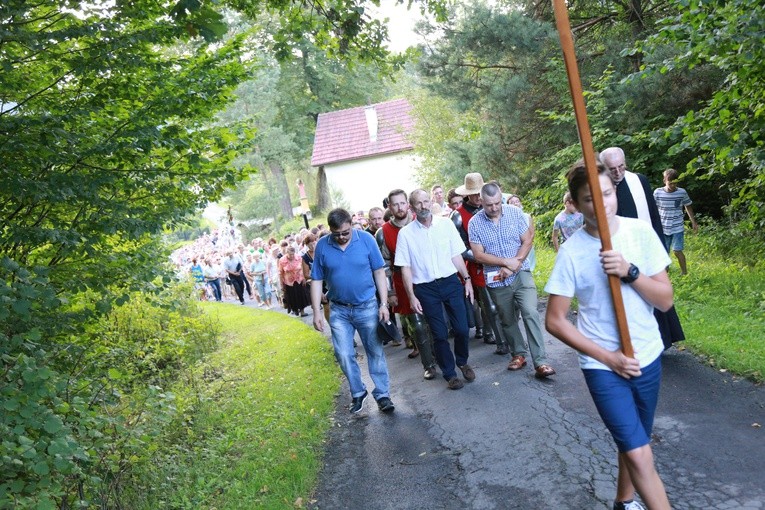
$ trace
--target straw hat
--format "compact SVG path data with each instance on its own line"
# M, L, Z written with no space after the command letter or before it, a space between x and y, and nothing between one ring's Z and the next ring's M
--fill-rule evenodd
M480 193L484 183L483 176L479 173L475 172L466 174L464 180L464 185L458 187L455 191L458 195L465 196Z

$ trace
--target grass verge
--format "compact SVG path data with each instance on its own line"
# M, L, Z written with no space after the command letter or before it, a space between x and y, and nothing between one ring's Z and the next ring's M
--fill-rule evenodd
M220 320L222 332L221 347L185 381L175 389L179 409L183 409L181 422L170 428L175 437L168 437L164 447L155 455L154 472L145 474L156 481L154 489L138 497L141 508L276 509L301 507L314 487L323 452L322 447L334 407L334 397L340 385L339 371L334 362L331 347L324 337L296 319L285 315L232 305L207 303L204 307L207 313Z
M674 254L669 273L675 290L675 304L685 332L686 341L677 344L680 349L687 348L713 367L746 377L758 383L765 381L765 344L762 340L765 329L765 263L753 264L704 249L710 242L701 235L686 235L686 246L685 253L688 260L689 274L681 277ZM536 245L537 267L534 273L540 296L544 296L543 289L554 263L555 254L552 248Z
M674 286L676 307L681 318L686 336L685 345L712 366L743 376L760 383L765 381L765 343L762 338L765 327L765 264L749 265L736 260L698 250L701 240L696 236L686 236L686 255L688 259L689 275L681 276L674 257L670 275Z

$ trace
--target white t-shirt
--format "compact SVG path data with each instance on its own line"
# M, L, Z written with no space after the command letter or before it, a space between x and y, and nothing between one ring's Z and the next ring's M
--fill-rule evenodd
M620 348L619 335L607 276L602 268L599 256L601 245L600 240L589 235L583 227L574 233L560 248L550 278L545 287L546 292L567 297L577 297L579 304L577 327L583 335L609 351L615 351ZM639 219L619 217L619 227L611 239L613 249L621 253L627 261L636 265L643 274L650 276L660 273L670 264L670 260L658 237L649 224ZM663 346L658 326L653 314L653 306L647 302L628 284L621 283L621 288L632 345L641 367L647 366L660 356ZM610 369L597 360L579 353L580 367L584 369Z
M465 251L465 246L455 226L452 221L444 218L433 216L431 226L427 228L417 220L411 222L399 231L394 264L398 266L411 268L413 284L427 283L436 279L450 276L458 271L451 259Z

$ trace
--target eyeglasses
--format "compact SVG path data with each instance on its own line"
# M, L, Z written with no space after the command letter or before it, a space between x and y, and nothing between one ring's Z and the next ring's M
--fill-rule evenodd
M626 171L627 168L625 163L622 163L617 166L607 167L608 170L612 172L618 170Z
M352 234L352 229L348 229L348 230L340 232L331 232L331 236L336 239L342 237L348 237Z

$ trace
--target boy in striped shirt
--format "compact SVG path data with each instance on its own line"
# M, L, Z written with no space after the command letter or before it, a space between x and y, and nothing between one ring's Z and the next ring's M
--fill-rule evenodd
M663 178L665 186L654 191L654 197L659 211L664 235L662 240L668 253L673 249L683 275L687 274L686 258L683 252L684 246L684 209L688 214L694 234L698 231L698 226L691 206L692 202L688 194L683 188L679 188L676 184L678 172L671 168L664 171Z

